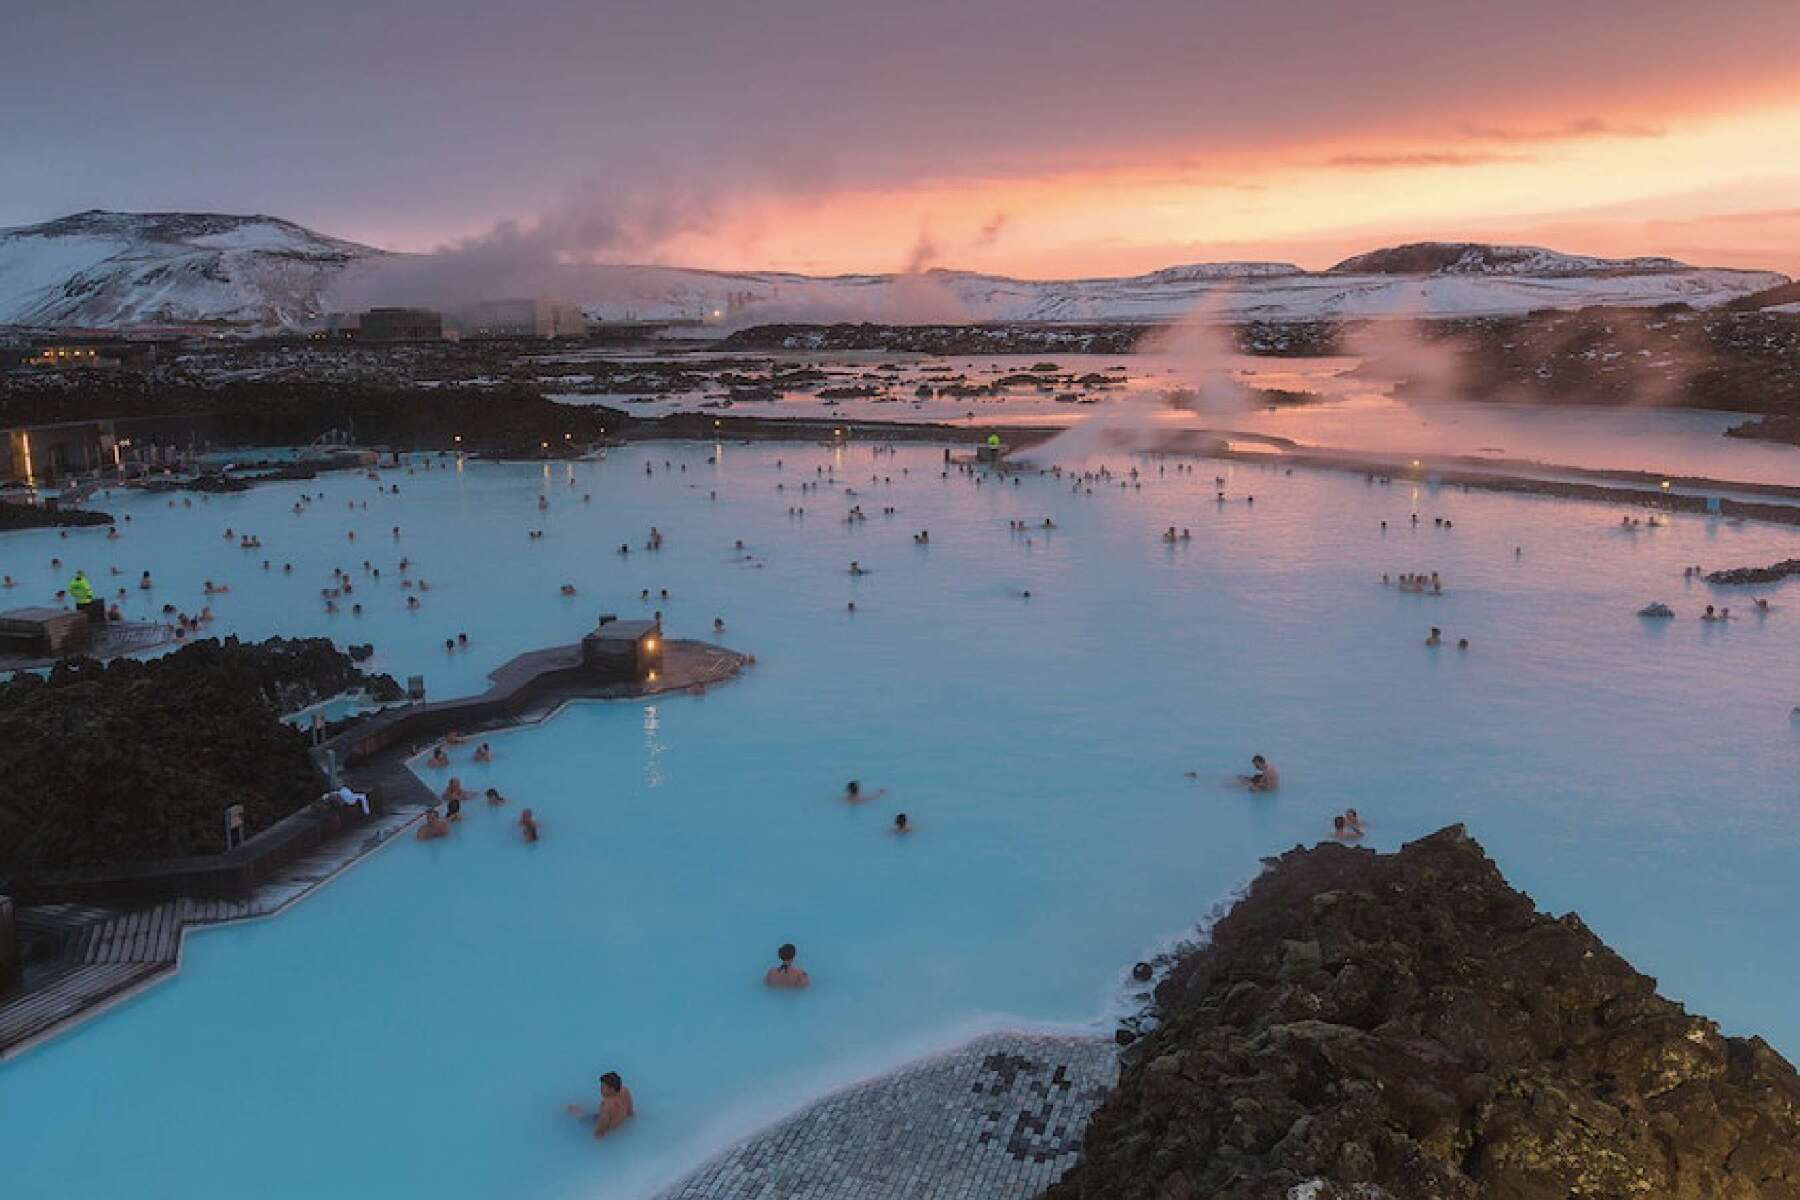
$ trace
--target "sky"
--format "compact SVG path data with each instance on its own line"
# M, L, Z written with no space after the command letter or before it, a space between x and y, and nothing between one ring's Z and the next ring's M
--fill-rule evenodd
M1033 277L1129 274L1183 262L1256 258L1318 268L1374 246L1423 239L1519 241L1603 255L1664 254L1702 264L1800 271L1800 9L1797 0L1637 1L1069 0L512 0L159 0L18 6L0 56L0 135L14 148L0 193L0 225L26 224L89 208L268 212L334 235L396 249L473 248L583 262L652 262L829 273L955 267Z

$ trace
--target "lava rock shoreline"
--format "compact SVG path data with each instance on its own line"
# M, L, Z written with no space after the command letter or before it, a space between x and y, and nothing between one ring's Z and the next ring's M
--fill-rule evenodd
M1159 1028L1130 1047L1120 1085L1088 1126L1083 1161L1045 1194L1045 1200L1350 1200L1613 1200L1786 1200L1800 1196L1800 1076L1763 1039L1724 1037L1713 1023L1656 994L1656 985L1604 945L1574 914L1552 919L1512 887L1459 824L1386 854L1332 843L1282 854L1213 930L1210 944L1185 956L1156 988Z

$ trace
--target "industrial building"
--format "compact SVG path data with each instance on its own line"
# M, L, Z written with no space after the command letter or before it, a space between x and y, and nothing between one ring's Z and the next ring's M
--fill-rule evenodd
M374 307L359 315L354 336L357 340L370 342L437 341L444 339L444 318L440 312L421 308L399 307Z
M542 298L481 301L461 307L451 312L451 321L463 338L541 338L548 339L585 337L588 327L587 319L580 306L570 301Z

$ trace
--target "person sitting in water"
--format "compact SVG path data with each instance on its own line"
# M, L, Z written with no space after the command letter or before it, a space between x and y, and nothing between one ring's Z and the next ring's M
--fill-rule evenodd
M523 840L529 843L536 843L540 837L539 826L534 817L532 809L527 808L522 811L518 822Z
M596 1140L602 1139L635 1114L633 1098L617 1072L607 1072L600 1077L600 1105L591 1115L579 1105L569 1104L567 1111L580 1120L593 1119L593 1135Z
M427 810L424 821L416 833L417 840L426 841L449 836L452 831L450 824L438 815L435 808Z
M447 733L444 739L445 746L459 746L466 743L467 738L458 731L452 730Z
M565 583L561 587L560 591L563 596L573 596L578 593L574 585Z
M783 945L778 949L778 965L769 968L765 974L764 981L766 986L779 989L802 989L809 986L810 978L806 971L794 965L797 950L791 942Z
M866 569L860 567L859 561L852 561L849 568L849 573L854 576L860 576L869 573Z
M1239 777L1252 792L1273 792L1279 787L1279 777L1277 771L1263 755L1253 755L1252 762L1255 774Z
M1432 627L1424 645L1434 647L1439 646L1442 640L1441 631L1438 627Z
M494 788L490 787L485 790L485 798L487 803L490 808L503 806L507 802L505 797Z
M895 815L892 827L893 834L909 834L915 828L910 824L906 813L902 812Z
M464 799L469 798L469 794L462 787L458 778L452 778L442 797L446 805L446 818L451 821L458 821L461 817L461 806Z
M1709 622L1721 619L1717 614L1714 606L1709 604L1706 607L1701 619Z
M1358 838L1364 834L1363 824L1355 808L1346 808L1344 817L1347 826Z
M880 798L887 791L884 787L869 795L864 796L859 780L852 779L846 786L843 798L847 803L856 803Z
M1353 830L1349 827L1346 817L1340 814L1333 818L1333 838L1340 841L1351 841L1356 840L1361 837L1361 833Z
M434 749L427 763L430 768L444 768L449 765L450 761L442 745Z
M491 762L492 756L492 752L488 743L484 742L478 746L473 755L473 761L480 763L484 763Z

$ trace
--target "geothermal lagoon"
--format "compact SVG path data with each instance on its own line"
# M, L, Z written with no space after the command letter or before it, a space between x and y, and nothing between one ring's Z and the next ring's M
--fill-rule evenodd
M1038 456L1065 469L1005 478L946 466L941 446L848 443L645 443L615 449L602 461L524 465L414 456L373 481L352 472L205 499L118 491L94 503L129 521L116 542L99 530L8 534L0 548L18 603L43 603L79 565L134 618L211 604L213 636L319 636L376 646L373 670L423 675L433 698L473 693L514 654L578 638L601 612L662 617L671 637L716 638L758 660L740 679L702 694L571 705L547 720L493 736L494 762L418 774L506 792L509 809L470 811L450 840L396 840L278 919L193 932L174 979L0 1067L0 1137L11 1196L652 1195L725 1145L833 1088L994 1027L1110 1032L1139 1003L1130 965L1193 935L1275 852L1330 835L1332 814L1356 807L1381 850L1462 820L1518 885L1550 912L1575 911L1668 996L1800 1055L1800 962L1777 937L1800 903L1793 863L1800 846L1800 585L1718 590L1683 573L1800 557L1794 528L1692 516L1621 529L1622 508L1252 463L1050 449ZM615 1069L635 1091L639 1118L601 1145L563 1113ZM767 992L760 975L788 940L815 981L807 993ZM1280 767L1281 791L1251 796L1232 782L1260 752ZM1403 572L1438 572L1444 595L1405 594L1381 580ZM404 555L432 587L409 612L393 565ZM319 597L337 566L357 584L332 615ZM545 839L524 847L509 822L533 806ZM878 797L854 807L839 799L850 778ZM1658 623L1633 614L1659 599L1679 615ZM1707 603L1731 606L1731 622L1700 622ZM886 831L899 810L917 827L906 839Z

